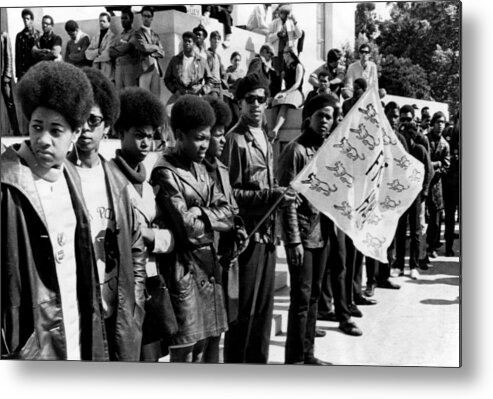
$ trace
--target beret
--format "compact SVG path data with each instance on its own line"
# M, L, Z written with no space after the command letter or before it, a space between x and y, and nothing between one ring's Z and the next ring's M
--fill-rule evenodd
M236 98L239 100L243 99L248 92L261 88L265 89L266 96L269 96L269 82L264 78L259 75L260 74L254 73L256 74L251 74L246 76L239 81L236 91Z
M321 94L315 96L308 101L303 108L302 115L303 120L310 117L318 110L327 106L331 106L335 110L337 106L337 100L335 100L333 96L326 94Z

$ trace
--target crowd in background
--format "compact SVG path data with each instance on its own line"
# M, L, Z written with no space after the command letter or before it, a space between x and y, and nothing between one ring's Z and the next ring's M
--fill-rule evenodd
M445 222L445 256L455 256L453 248L460 194L460 123L458 113L449 122L443 113L387 101L384 111L402 147L426 166L422 191L401 218L385 264L363 256L344 233L300 195L294 193L289 184L370 86L378 88L378 74L369 43L358 47L359 59L345 68L341 49L329 49L325 63L309 74L308 83L314 87L304 99L303 84L306 71L298 55L303 51L304 31L287 3L272 11L270 4L259 4L253 11L244 29L265 35L266 41L243 71L240 52L233 52L226 68L219 51L233 41L231 6L203 6L202 23L182 35L182 50L164 67L159 61L165 54L161 40L153 29L154 8L141 7L142 27L133 28L134 15L130 8L121 9L121 32L116 36L110 29L112 11L99 14L99 34L90 38L73 19L64 24L69 39L62 53L63 39L53 32L53 17L42 16L42 33L34 27L34 12L25 8L21 14L25 27L15 38L15 77L17 81L17 104L13 95L13 63L9 34L1 32L2 93L14 135L28 134L30 139L7 148L2 145L2 357L42 359L156 361L169 353L171 362L220 362L220 340L224 333L224 363L267 363L273 311L276 248L282 241L286 251L290 277L290 302L285 361L290 364L329 364L314 355L314 339L325 334L316 328L316 319L338 322L341 332L355 336L363 335L353 318L363 316L358 306L375 305L374 288L400 289L390 277L404 276L408 238L410 279L419 279L419 270L428 270L440 249L441 222ZM273 147L292 109L302 109L301 133L275 157ZM163 127L174 134L151 171L143 166L156 137L163 138ZM101 140L111 134L121 139L121 147L109 161L99 153ZM206 30L208 17L223 22L224 32ZM161 79L172 95L165 105L160 101ZM29 131L22 131L15 112L20 105ZM267 108L275 115L272 129L266 122ZM366 267L366 286L361 280Z

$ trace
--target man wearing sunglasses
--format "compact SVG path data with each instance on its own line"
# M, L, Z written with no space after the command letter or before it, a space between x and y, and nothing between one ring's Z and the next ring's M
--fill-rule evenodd
M353 95L353 84L356 79L361 78L365 79L369 87L374 84L375 84L378 91L378 76L377 67L375 63L369 60L370 58L371 48L366 42L359 47L359 60L349 65L346 75L345 84L342 94L345 100Z
M266 133L262 128L262 124L269 94L266 80L256 74L248 75L239 82L236 93L241 109L240 121L227 133L221 161L229 167L229 175L233 193L239 208L239 216L243 219L247 233L252 233L260 221L281 196L284 197L280 206L291 203L296 198L293 192L288 191L283 187L279 187L274 183L273 150ZM238 322L231 326L225 336L224 359L225 363L267 363L268 359L272 316L273 312L274 272L276 260L275 233L276 220L274 211L256 231L250 239L249 245L239 257L239 307Z

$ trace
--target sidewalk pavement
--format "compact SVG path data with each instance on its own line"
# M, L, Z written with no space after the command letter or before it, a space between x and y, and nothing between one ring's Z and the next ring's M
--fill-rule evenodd
M379 303L371 306L357 306L363 313L363 318L352 318L363 331L362 337L347 336L340 331L336 322L318 321L316 326L328 333L322 338L315 338L315 356L336 365L422 366L455 367L460 366L460 281L459 240L455 240L455 257L444 257L444 248L439 251L439 256L432 260L433 267L426 271L420 270L421 277L417 280L411 280L408 268L404 277L391 278L392 281L401 285L401 289L393 290L377 288L374 297ZM285 288L275 293L275 314L282 315L282 333L271 338L269 364L283 364L289 302L289 287ZM278 265L276 270L287 270L284 249L278 246ZM366 281L365 274L362 282Z

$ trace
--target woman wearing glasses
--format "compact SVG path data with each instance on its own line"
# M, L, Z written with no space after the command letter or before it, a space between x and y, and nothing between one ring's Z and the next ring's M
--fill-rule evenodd
M93 93L93 104L88 118L82 126L81 134L68 158L76 167L81 183L84 198L90 218L90 226L96 258L100 293L102 301L105 324L108 341L110 360L140 361L141 332L144 313L145 245L137 219L127 190L128 180L115 165L105 160L99 153L100 142L108 132L119 114L119 100L114 84L98 70L87 67L83 69L91 84Z
M2 330L2 357L9 358L39 360L109 360L100 297L98 293L95 260L89 226L89 217L86 213L79 180L73 165L65 160L68 149L77 140L83 124L91 111L92 88L85 74L78 68L70 64L42 61L29 69L18 85L18 94L23 112L29 122L29 140L8 148L1 156L1 246L2 250L1 273L2 306L1 310Z

